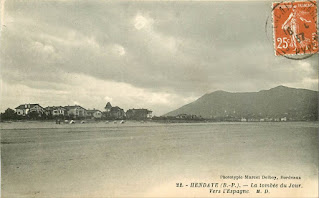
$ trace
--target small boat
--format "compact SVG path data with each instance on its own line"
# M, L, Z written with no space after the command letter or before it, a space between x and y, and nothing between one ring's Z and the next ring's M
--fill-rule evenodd
M68 123L70 124L74 124L77 123L73 120L72 120Z
M85 123L84 119L82 122L81 120L81 124L84 124Z
M121 119L120 124L124 124L125 122L126 121L122 120Z

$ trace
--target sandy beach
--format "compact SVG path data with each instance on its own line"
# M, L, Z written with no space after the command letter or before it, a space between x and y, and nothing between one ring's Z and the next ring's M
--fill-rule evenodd
M166 124L129 122L125 124L103 123L105 122L68 125L56 125L55 123L27 122L25 123L1 123L1 133L2 197L6 198L25 197L156 197L160 196L181 197L192 197L196 196L209 197L217 196L202 188L176 188L176 183L203 182L221 181L219 175L241 175L300 176L305 185L302 189L291 189L290 195L284 194L278 189L271 192L279 196L286 197L297 197L301 194L316 197L318 158L318 123L305 122L301 123L210 123Z

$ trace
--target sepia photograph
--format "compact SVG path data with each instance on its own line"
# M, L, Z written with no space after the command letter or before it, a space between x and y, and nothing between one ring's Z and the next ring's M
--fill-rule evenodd
M246 197L314 198L318 197L319 138L318 133L318 75L319 67L318 52L317 1L225 0L91 0L0 0L0 123L1 145L1 198L71 198L142 197L221 197L229 198Z

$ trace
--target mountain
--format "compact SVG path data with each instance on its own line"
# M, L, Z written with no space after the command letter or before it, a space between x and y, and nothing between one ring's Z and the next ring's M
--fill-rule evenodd
M183 106L178 109L165 114L164 116L176 116L181 114L196 115L205 118L228 117L235 117L237 118L246 117L262 118L279 117L283 116L288 117L292 120L316 120L318 117L318 92L313 90L291 88L283 86L279 86L268 90L264 90L257 92L234 93L223 91L216 91L205 95L193 102Z

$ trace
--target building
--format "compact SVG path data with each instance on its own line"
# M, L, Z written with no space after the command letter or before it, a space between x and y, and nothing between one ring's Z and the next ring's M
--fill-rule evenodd
M19 106L15 108L17 115L25 116L31 113L32 112L36 112L40 115L44 113L44 108L42 107L38 104L23 104L19 105Z
M104 109L105 109L106 112L110 112L112 107L112 106L110 102L107 102L107 103Z
M248 120L246 121L251 122L259 122L260 120L256 118L248 118Z
M49 106L45 108L45 114L48 116L54 116L52 117L60 116L64 116L66 113L66 108L65 108L61 106Z
M84 108L78 105L73 105L75 106L65 106L66 111L65 115L66 115L72 118L85 118L87 115L87 110Z
M103 111L103 113L105 117L105 118L110 119L124 119L125 117L125 113L123 109L117 106L113 107L112 106L110 102L107 102L106 106L104 107L105 111L104 113Z
M152 118L152 111L145 109L128 109L126 113L126 117L127 119L140 120Z
M175 117L178 119L187 119L189 115L185 114L180 114Z
M87 110L87 117L90 117L92 119L101 119L102 117L102 112L99 110L94 109L92 110Z
M113 107L112 107L108 113L108 117L112 119L123 119L125 118L125 114L124 110L117 106Z

